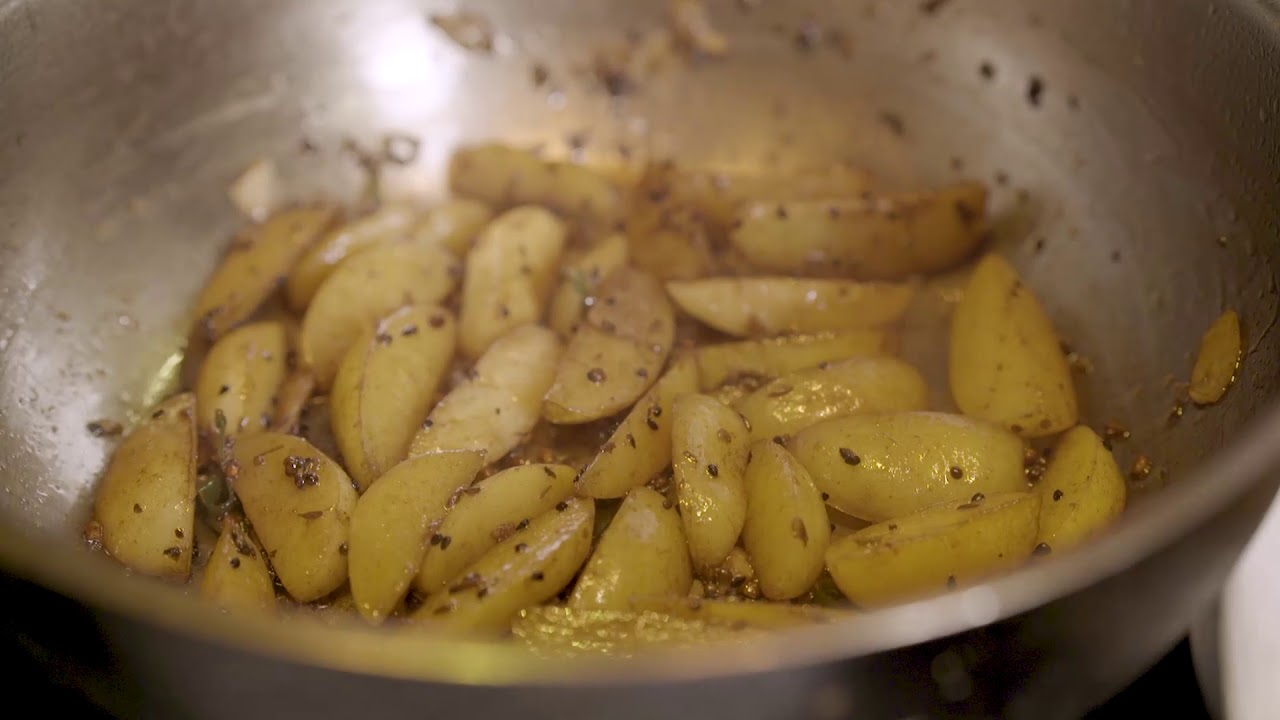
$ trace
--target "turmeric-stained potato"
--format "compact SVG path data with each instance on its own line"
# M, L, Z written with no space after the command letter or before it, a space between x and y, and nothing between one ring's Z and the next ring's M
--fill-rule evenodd
M587 496L603 499L621 497L633 488L643 485L671 464L671 410L674 400L682 394L697 393L697 367L690 358L680 358L671 367L646 395L640 399L584 471L578 484L578 492Z
M926 408L927 390L924 378L914 367L898 359L886 356L869 356L847 360L789 373L768 383L741 400L735 407L747 420L754 440L788 436L827 419L858 414L922 410Z
M172 580L186 580L191 570L197 458L195 408L194 395L186 393L171 398L153 409L148 417L127 436L113 456L95 496L94 517L102 530L102 547L116 560L136 572Z
M368 488L377 478L406 457L411 442L431 408L438 388L449 370L455 347L456 327L451 314L440 306L414 305L399 309L365 332L347 353L340 366L330 395L332 428L345 465L362 490Z
M493 343L470 371L467 380L453 389L436 405L411 442L409 455L446 450L476 450L484 453L486 465L497 462L519 444L534 427L541 413L542 399L552 382L561 352L560 344L554 332L535 325L526 325L514 329Z
M208 436L220 434L232 437L244 431L265 429L270 423L277 395L289 371L287 360L289 346L286 328L278 322L259 322L240 327L228 333L216 342L202 364L195 389L199 431Z
M240 519L227 514L223 519L221 531L204 571L199 592L201 597L231 611L250 610L267 610L273 608L276 600L273 580L264 556L244 527Z
M750 458L744 478L747 501L747 510L742 539L764 596L772 600L787 600L800 596L811 588L824 568L824 555L830 539L830 527L823 499L807 470L781 446L769 439L752 443Z
M600 285L609 274L626 265L629 253L626 235L612 234L561 269L562 281L552 299L548 316L548 326L564 337L570 337L578 326L587 310L587 302L593 302Z
M1057 334L1042 305L1005 259L995 254L984 257L974 270L967 290L953 314L950 353L950 382L956 405L967 415L996 423L1028 438L1053 435L1077 424L1078 404L1070 369Z
M745 520L747 500L743 480L749 449L749 431L738 414L710 397L691 394L675 398L672 410L672 460L678 500L695 570L713 567L724 561L737 542Z
M521 609L542 603L557 595L575 576L590 552L594 517L594 500L573 497L532 520L528 525L491 549L449 582L446 589L431 596L414 615L414 619L461 630L498 630L506 628Z
M1105 528L1123 512L1126 503L1127 485L1114 457L1095 432L1085 426L1077 426L1064 434L1055 445L1047 468L1036 487L1042 499L1039 521L1039 542L1046 543L1053 551L1063 550L1076 545Z
M406 305L436 303L448 295L454 288L458 262L456 258L443 248L397 243L372 248L356 255L340 265L318 289L304 316L299 341L301 363L313 370L319 388L326 390L331 386L342 358L362 333L395 310Z
M625 229L631 243L631 263L661 280L691 280L704 277L711 273L715 263L712 252L712 241L703 218L693 206L676 204L661 190L650 190L642 184L634 195Z
M892 348L892 337L883 330L853 330L844 332L795 335L769 339L707 345L698 348L694 354L700 371L700 388L710 390L744 377L770 379L795 371L849 358L890 353Z
M556 280L567 233L567 225L548 210L532 206L522 206L502 214L483 230L467 257L462 290L460 322L460 348L467 357L478 358L498 337L523 324L540 322Z
M1216 403L1222 398L1235 379L1242 355L1242 341L1239 315L1233 310L1228 310L1216 320L1204 336L1196 359L1188 392L1191 399L1198 404L1205 405Z
M736 277L667 283L668 292L680 309L712 328L740 337L875 328L893 323L905 313L916 291L915 285L908 283L870 283L835 280L777 277Z
M544 400L543 416L556 424L578 424L613 415L632 405L656 380L674 343L675 333L674 312L660 284L642 271L622 268L610 275L600 288L597 299L573 335L558 366L555 379Z
M494 217L494 211L483 202L462 198L454 198L446 201L428 211L409 231L408 236L412 242L424 245L441 246L459 256L464 256L479 233Z
M403 238L413 223L421 214L421 210L407 203L390 203L372 212L331 229L304 254L290 273L285 288L290 307L299 312L305 310L318 288L340 263L351 256L380 243Z
M728 600L710 600L698 598L665 598L640 599L632 603L634 610L663 613L672 617L718 624L725 623L735 628L767 630L828 623L847 615L847 611L838 611L810 605L776 602L747 602Z
M549 511L572 494L576 469L566 465L530 464L509 468L477 482L456 498L455 505L436 530L442 540L428 547L414 582L417 589L426 595L444 589L446 583L500 542L514 534L521 523Z
M596 545L568 600L569 607L625 610L630 608L632 598L655 596L681 596L687 591L692 581L692 566L680 516L665 496L643 485L631 490Z
M449 170L450 189L455 193L480 200L499 207L532 204L544 205L560 213L603 223L611 222L621 217L625 195L614 181L605 174L587 167L570 163L545 161L528 151L497 144L459 148L453 155Z
M763 630L745 624L713 619L689 619L655 611L605 610L555 606L524 608L512 623L512 632L516 641L538 656L552 660L590 655L626 657L657 647L666 649L757 637Z
M400 601L419 569L436 528L445 517L455 499L473 480L484 462L478 452L465 451L429 454L412 458L395 466L361 496L351 517L348 559L351 590L357 609L365 619L375 624L381 623Z
M1036 493L1018 492L988 496L979 501L938 506L868 527L832 543L826 554L827 567L841 592L860 607L872 607L938 593L973 582L1027 562L1035 546L1037 522L1042 498Z
M945 270L969 257L980 246L985 229L986 188L975 182L962 182L924 194L866 195L854 199L751 203L738 212L737 229L730 234L733 245L752 263L763 270L787 274L874 279L898 279Z
M235 444L233 466L228 472L232 487L278 578L291 597L298 602L307 602L326 596L347 581L347 559L345 554L350 516L356 505L357 493L353 483L340 466L299 437L270 432L242 435Z
M801 431L789 442L789 449L811 473L818 488L829 495L828 504L852 516L876 522L900 517L943 502L965 502L978 493L989 495L1025 490L1024 442L1015 435L994 425L961 416L931 412L906 412L875 415L853 415L825 421Z

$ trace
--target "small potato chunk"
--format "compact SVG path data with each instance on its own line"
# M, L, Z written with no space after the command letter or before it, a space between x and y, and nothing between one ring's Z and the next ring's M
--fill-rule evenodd
M842 594L861 607L872 607L943 592L1026 563L1035 545L1041 498L1037 493L1018 492L987 496L983 501L938 506L869 527L832 543L826 554L826 565Z
M115 559L133 571L170 580L183 581L188 577L191 567L196 488L197 449L194 394L184 393L162 403L126 438L114 453L95 497L94 518L101 525L103 548Z
M412 305L396 311L366 331L347 353L339 368L330 397L332 429L346 467L363 492L379 477L406 457L410 443L430 410L441 382L449 371L455 347L456 327L451 314L441 307L432 305Z
M467 257L462 293L460 321L460 346L466 357L477 358L499 337L518 326L541 321L558 273L559 262L567 237L567 226L547 209L524 205L502 214L484 229Z
M234 472L229 472L232 486L278 578L291 597L298 602L309 602L333 592L347 580L347 560L342 547L347 544L349 520L358 497L353 483L340 466L299 437L271 432L262 432L241 436L234 445Z
M543 415L548 421L559 424L578 424L613 415L630 406L653 384L661 371L675 339L674 312L659 282L641 271L624 268L613 273L601 286L597 299L572 337L560 362L554 382L544 398Z
M587 298L594 298L600 285L611 273L627 264L629 252L626 236L614 233L562 269L563 280L552 299L548 317L548 325L563 337L570 337L577 328L587 310Z
M1004 258L994 254L984 257L975 268L966 291L953 315L949 364L950 384L957 407L967 415L995 423L1028 438L1053 435L1074 426L1078 419L1078 402L1070 370L1057 333L1040 303Z
M749 422L752 440L766 440L781 436L788 437L823 420L850 415L925 410L928 394L924 378L914 367L896 358L869 356L839 362L789 373L763 386L740 401L735 407Z
M563 214L606 223L621 218L625 197L620 188L604 174L586 167L569 163L544 161L531 152L497 144L459 148L454 154L449 169L449 187L454 193L484 201L494 206L505 207L527 204L543 205Z
M738 214L739 227L731 233L731 242L749 261L761 269L778 273L875 279L899 279L946 270L968 258L981 243L985 228L986 188L977 182L963 182L926 194L867 195L856 199L755 203L745 206Z
M410 446L409 456L448 450L477 450L484 453L486 465L495 463L516 447L535 426L540 415L543 397L552 382L561 352L559 341L553 332L537 325L526 325L514 329L496 341L477 362L466 380L448 393L436 406L416 434Z
M268 610L274 607L276 599L272 577L263 554L246 531L240 519L227 514L223 519L222 529L204 572L199 591L200 596L228 610Z
M318 289L303 319L299 341L301 362L314 372L318 387L326 391L332 384L343 356L364 331L400 307L416 304L427 305L440 301L454 289L457 259L442 248L396 243L369 249L341 264Z
M199 431L210 438L218 434L233 437L243 431L264 429L270 424L275 398L288 373L287 360L289 349L288 334L284 325L276 322L260 322L243 326L231 331L216 342L202 364L195 389Z
M916 291L915 285L908 283L869 283L833 280L774 277L752 277L748 278L723 278L667 283L668 292L681 310L713 328L737 337L877 328L892 324L906 312Z
M337 208L324 206L288 209L278 212L259 225L255 225L235 241L220 265L207 282L196 304L197 329L195 335L203 341L215 341L232 328L249 319L292 269L298 258L340 217Z
M630 609L632 598L652 596L679 596L687 592L693 578L689 552L680 517L664 496L644 486L631 490L597 544L568 601L569 607L620 610Z
M695 208L669 201L667 193L660 189L650 189L642 185L634 195L626 227L632 250L631 262L637 267L662 280L692 280L707 276L713 270L712 241L705 223Z
M1078 544L1104 529L1122 513L1126 503L1127 485L1116 460L1095 432L1085 426L1077 426L1066 433L1058 440L1047 468L1036 487L1042 499L1039 521L1038 541L1046 544L1054 551L1065 550Z
M472 242L484 227L491 222L494 216L493 210L484 203L463 198L454 198L446 201L430 210L408 233L412 242L423 245L441 246L458 256L464 256L470 248Z
M825 421L801 431L789 442L789 449L811 473L818 488L829 495L828 503L844 513L874 522L897 518L943 502L964 502L977 493L989 495L1025 490L1027 483L1023 469L1024 445L1019 437L994 425L956 415L931 412L906 412L880 415L853 415Z
M1234 382L1242 355L1242 344L1240 320L1235 310L1228 310L1216 320L1204 336L1196 359L1188 392L1191 399L1199 405L1209 405L1218 402Z
M480 453L465 451L422 455L396 465L360 498L351 517L348 560L351 590L358 612L371 623L380 624L401 600L418 572L436 527L441 524L458 494L470 485L483 463Z
M744 478L747 501L747 510L742 539L760 584L761 594L772 600L787 600L800 596L812 587L824 568L824 555L830 540L830 527L823 499L807 470L781 446L769 440L752 443L750 459Z
M791 372L853 357L885 354L891 351L891 336L882 330L855 330L843 332L802 335L703 346L694 351L700 374L700 388L710 390L743 377L754 377L772 379Z
M447 583L500 542L515 533L520 523L543 514L571 496L576 470L568 465L530 464L513 467L476 482L456 499L456 504L437 529L442 541L428 547L421 568L415 579L415 587L425 595L444 589ZM443 538L449 538L449 544L442 546Z
M304 311L320 286L340 263L362 251L383 243L404 237L422 211L406 203L390 203L372 212L331 229L313 246L302 257L290 273L285 288L289 306L296 312Z
M672 433L673 467L679 505L695 569L699 571L719 565L726 559L737 542L745 521L747 499L743 481L749 449L749 432L738 414L710 397L691 394L676 398L673 404Z
M560 504L554 509L532 519L528 526L492 548L449 583L446 590L432 595L412 617L460 630L498 630L506 628L521 609L542 603L557 595L573 578L590 553L594 518L594 500L573 498Z
M633 488L643 485L671 464L671 411L674 400L681 395L697 392L697 367L691 359L683 358L676 361L668 371L632 409L582 474L577 491L586 496L603 499L621 497Z

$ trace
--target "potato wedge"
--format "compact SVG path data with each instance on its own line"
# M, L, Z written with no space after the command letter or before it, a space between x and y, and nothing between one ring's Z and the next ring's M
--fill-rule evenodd
M197 450L194 394L184 393L162 403L125 438L112 457L95 496L94 517L102 530L102 547L115 559L133 571L170 580L186 580L191 568L196 488Z
M674 344L675 334L674 312L659 282L641 271L623 267L610 275L601 286L596 301L572 337L558 366L555 379L544 400L543 417L558 424L578 424L613 415L634 404L657 379Z
M291 597L298 602L309 602L331 593L347 581L347 560L344 547L348 541L349 518L356 505L357 493L352 482L340 466L299 437L271 432L245 434L235 442L232 465L228 471L231 484L278 578Z
M600 285L608 275L627 264L629 252L626 235L614 234L609 236L575 260L562 268L563 280L552 299L548 316L548 326L564 337L570 337L577 328L586 313L588 298L593 302Z
M994 425L961 416L934 412L910 412L880 415L853 415L825 421L799 432L787 446L812 475L816 486L828 496L827 503L852 516L876 522L897 518L943 502L965 502L978 493L989 495L1025 490L1027 485L1023 468L1025 443L1017 436Z
M330 396L332 429L346 467L362 491L407 456L410 443L433 405L437 391L450 368L456 341L456 327L452 314L436 305L411 305L396 311L365 332L346 354L338 370Z
M712 241L703 218L693 206L671 202L668 193L660 189L649 190L642 185L633 196L626 229L632 248L631 262L637 267L662 280L692 280L710 275L715 264L712 252Z
M521 522L543 514L571 496L577 471L566 465L530 464L513 467L476 482L463 494L457 497L456 504L437 529L440 536L450 538L449 544L443 548L438 542L427 549L414 584L421 593L428 594L444 589L446 584L496 545L514 532Z
M228 610L269 610L274 608L276 600L273 580L264 555L245 529L240 519L227 514L223 519L221 531L204 571L199 590L200 596Z
M1234 381L1242 358L1242 343L1240 319L1235 310L1228 310L1217 319L1203 337L1193 370L1188 392L1190 398L1199 405L1208 405L1220 401Z
M851 281L776 277L736 277L667 283L667 291L680 309L710 327L738 337L878 328L894 323L905 313L916 291L915 285L910 283L867 283Z
M711 398L703 395L690 394L677 397L672 406L672 437L673 465L677 496L695 570L700 572L723 562L737 542L745 521L746 509L746 494L743 481L749 450L749 432L740 415Z
M810 334L703 346L694 351L700 374L700 388L710 390L743 377L771 379L791 372L853 357L886 354L892 350L891 336L882 330L856 330L834 333Z
M826 553L826 564L839 589L847 598L862 607L872 607L938 593L982 579L1003 570L1020 566L1029 558L1035 545L1041 497L1029 491L988 496L980 502L941 505L890 521L879 523L834 542Z
M1040 512L1038 542L1046 543L1053 551L1065 550L1078 544L1104 529L1122 513L1126 504L1127 484L1117 462L1096 433L1086 426L1077 426L1064 434L1056 444L1045 472L1035 487L1043 499Z
M441 524L459 493L470 485L483 464L481 453L471 451L424 454L399 463L361 496L351 517L348 560L351 591L358 611L369 623L380 624L401 600L418 572L430 542L443 542L435 530Z
M491 549L450 582L447 590L432 595L412 617L458 630L505 629L522 608L542 603L553 597L572 580L590 553L595 501L573 497L552 510L532 519L527 527Z
M752 440L766 440L781 436L790 436L823 420L857 414L910 411L926 409L927 389L924 378L914 367L896 358L885 356L868 356L833 363L789 373L763 386L737 403L736 408L748 421Z
M409 237L412 242L422 245L441 246L458 256L464 256L481 230L492 221L495 212L483 202L462 198L455 198L446 201L428 211L425 215L409 232Z
M698 598L664 598L638 599L632 603L634 610L661 613L686 620L698 620L714 624L725 624L740 630L750 629L769 630L832 622L849 613L810 605L770 602L747 602L728 600L709 600Z
M730 235L733 245L752 263L763 270L779 273L889 280L942 271L959 263L971 255L981 243L985 230L986 188L977 182L961 182L927 194L866 195L855 199L752 203L742 208L737 216L738 227Z
M403 243L396 243L369 249L351 258L338 267L318 289L304 316L299 341L301 363L313 370L319 388L326 390L331 386L342 358L361 333L395 310L406 305L436 303L448 295L454 287L458 266L457 259L444 249Z
M1025 437L1040 437L1055 434L1074 426L1078 419L1078 402L1070 370L1058 335L1042 306L1009 263L993 253L983 258L974 269L967 290L953 314L949 364L950 384L957 407L965 414L1001 425Z
M540 657L555 659L594 655L626 657L657 647L667 649L756 637L762 630L725 621L690 619L653 611L595 610L554 606L524 608L512 623L512 631L516 641Z
M270 425L275 399L289 371L287 359L289 344L285 325L275 322L258 322L239 327L229 332L215 343L201 366L195 389L199 431L210 438L220 433L231 438L244 431L264 429Z
M769 439L753 443L744 481L747 500L747 509L742 539L764 596L772 600L787 600L798 597L810 589L824 568L825 553L830 541L830 527L823 499L807 470L781 446Z
M642 486L631 490L595 547L568 600L568 607L586 609L627 610L633 597L683 595L688 589L693 578L688 546L686 542L681 519L670 502L656 491Z
M420 209L406 203L388 203L369 213L331 229L304 254L289 274L285 288L288 304L295 312L303 312L321 285L340 263L360 252L379 244L405 237L411 227L422 214Z
M578 492L587 496L602 499L621 497L633 488L643 485L671 464L671 410L674 400L681 395L697 392L697 367L690 358L682 358L675 361L665 374L633 408L583 472L578 484Z
M543 396L552 383L560 353L560 344L553 331L534 325L526 325L514 329L496 341L474 366L467 380L450 391L434 408L410 444L409 456L448 450L477 450L484 453L486 464L495 463L516 447L533 428L539 419Z
M543 205L558 212L608 224L622 217L624 193L609 177L590 168L569 163L544 161L532 152L497 144L488 144L457 149L449 165L449 186L454 193L484 201L498 207L532 204Z
M483 230L467 257L462 293L460 320L460 348L467 357L478 358L498 337L523 324L540 322L555 282L567 234L566 224L546 209L532 206L522 206L502 214Z

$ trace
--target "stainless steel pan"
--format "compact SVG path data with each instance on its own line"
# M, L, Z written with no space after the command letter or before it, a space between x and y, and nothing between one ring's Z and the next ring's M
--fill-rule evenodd
M735 49L727 60L652 78L621 98L604 93L589 69L600 46L664 21L660 2L468 1L501 32L492 56L463 51L427 23L426 12L450 8L407 0L305 0L197 2L0 0L0 561L16 580L9 620L38 644L75 632L71 650L106 639L115 655L60 658L58 667L88 688L133 689L129 701L182 717L469 713L552 718L730 713L741 718L958 716L1073 717L1127 683L1180 636L1208 602L1275 492L1280 464L1275 277L1280 188L1280 30L1270 4L1221 0L1040 0L711 2ZM1147 452L1157 464L1120 527L1094 545L975 589L861 616L845 624L778 635L735 650L671 654L613 662L536 662L497 646L223 617L175 591L135 579L75 546L93 482L111 447L84 430L94 418L123 416L159 392L174 368L187 305L237 223L222 191L240 169L258 156L283 156L286 173L308 190L350 194L360 178L338 149L345 136L369 141L403 131L424 139L418 163L399 180L438 193L442 161L459 140L501 137L562 148L585 136L587 156L616 159L620 147L702 163L767 167L849 157L905 184L969 174L994 183L1000 242L1047 299L1063 329L1096 367L1083 385L1091 415L1125 421L1135 436L1117 449L1123 463ZM1250 353L1226 403L1165 424L1173 397L1167 378L1186 377L1198 335L1226 304L1245 317ZM38 585L73 599L52 623L23 604ZM535 63L550 71L545 85L533 83Z

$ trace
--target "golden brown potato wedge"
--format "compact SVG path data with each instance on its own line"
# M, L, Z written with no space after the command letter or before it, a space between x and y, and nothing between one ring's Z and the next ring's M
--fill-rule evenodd
M543 205L563 214L606 223L613 222L622 216L625 195L613 180L601 172L582 166L569 163L544 161L532 152L497 144L459 148L454 154L449 169L449 188L457 194L481 200L498 207L532 204Z
M745 520L747 499L743 481L749 450L749 432L740 415L713 399L703 395L690 394L677 397L672 406L672 436L673 466L680 509L695 569L700 571L723 562L737 542Z
M601 284L610 273L626 265L629 253L626 235L614 234L609 236L563 268L561 273L564 278L552 299L548 316L548 326L564 337L570 337L577 328L588 308L587 302L594 303L596 294Z
M669 282L666 289L680 309L710 327L738 337L752 337L799 333L879 328L894 323L905 313L916 291L915 285L910 283L870 283L836 280L777 277L739 277Z
M457 256L464 256L470 248L472 242L483 228L490 223L494 216L493 210L486 204L478 201L462 198L455 198L446 201L428 211L422 218L409 232L409 239L418 244L444 247Z
M284 325L276 322L259 322L242 326L229 332L214 344L201 366L195 389L199 431L210 437L221 434L231 438L244 431L265 429L270 423L277 393L289 372L287 358L289 350L288 334Z
M700 374L700 388L710 390L745 377L772 379L791 372L849 358L890 353L892 349L892 337L883 330L855 330L835 333L821 333L701 346L694 352Z
M1204 336L1196 359L1188 392L1191 399L1199 405L1209 405L1219 401L1234 382L1242 355L1242 343L1240 319L1235 310L1228 310L1216 320Z
M1047 468L1036 487L1042 499L1038 540L1054 551L1067 550L1101 531L1118 517L1125 509L1127 489L1126 481L1110 450L1105 447L1100 437L1086 426L1078 426L1064 433L1055 446Z
M772 600L787 600L798 597L810 589L823 570L825 553L830 540L830 528L824 502L808 471L782 447L769 439L752 443L750 457L744 479L747 501L747 510L742 539L764 596Z
M305 253L289 274L285 289L289 305L296 312L303 312L320 286L340 263L359 252L379 244L404 237L421 213L420 209L405 203L389 203L372 212L331 229Z
M222 529L204 571L199 590L200 596L228 610L269 610L274 608L276 600L274 585L265 557L244 527L241 519L226 514L222 522Z

